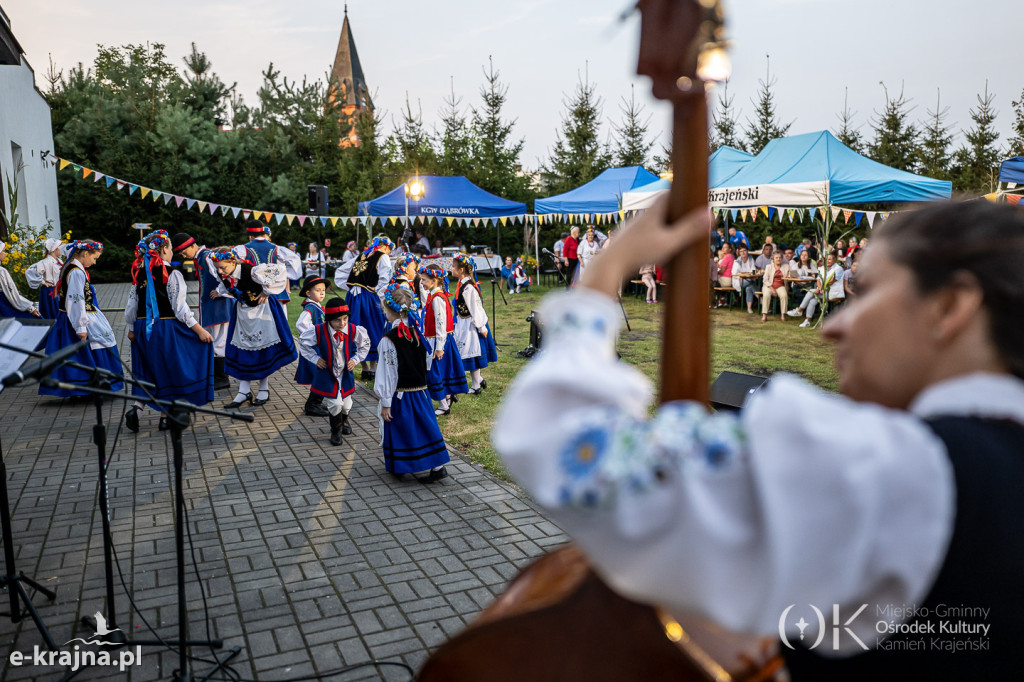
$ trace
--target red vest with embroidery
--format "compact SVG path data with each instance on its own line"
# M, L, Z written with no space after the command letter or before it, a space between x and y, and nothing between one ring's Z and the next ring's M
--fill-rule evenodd
M424 318L425 336L428 338L434 338L437 334L433 303L434 299L441 299L445 304L445 323L446 327L445 331L450 334L454 332L453 312L450 300L444 292L439 291L431 294L427 300Z

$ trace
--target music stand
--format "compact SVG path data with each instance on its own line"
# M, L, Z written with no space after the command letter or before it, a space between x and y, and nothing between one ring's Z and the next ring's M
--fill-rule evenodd
M57 646L26 590L26 585L47 597L51 603L55 600L55 592L45 588L21 572L16 570L6 467L0 442L0 523L4 547L4 573L0 582L8 591L11 605L9 617L15 623L23 619L26 613L31 617L49 649L55 651ZM20 368L29 355L10 349L11 347L31 352L45 336L52 324L53 320L0 319L0 338L8 347L0 347L0 375L6 376ZM5 388L0 383L0 393ZM21 612L23 604L25 613Z

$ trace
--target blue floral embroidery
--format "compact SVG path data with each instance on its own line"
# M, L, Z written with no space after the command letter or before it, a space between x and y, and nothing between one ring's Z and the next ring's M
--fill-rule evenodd
M599 428L590 428L577 434L575 438L568 443L561 455L561 461L562 469L572 478L577 480L593 474L608 447L609 437L607 431Z

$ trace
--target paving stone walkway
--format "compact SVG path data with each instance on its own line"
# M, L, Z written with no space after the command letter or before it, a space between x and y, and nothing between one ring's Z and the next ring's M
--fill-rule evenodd
M206 596L211 633L225 640L225 649L243 648L232 664L245 679L277 680L323 673L373 659L401 661L417 669L431 649L462 628L532 558L564 542L566 537L520 491L455 455L449 467L451 477L434 485L395 481L382 470L373 395L359 388L353 413L354 433L341 448L328 445L328 421L300 415L306 393L291 381L293 366L271 377L272 402L251 410L258 418L250 424L201 415L185 437L185 493L196 562ZM55 603L34 600L58 645L94 634L79 618L105 609L101 522L97 500L98 461L92 435L95 411L91 403L40 398L33 386L0 393L0 435L8 473L17 568L58 593ZM165 638L175 637L177 618L170 443L153 412L143 413L141 433L117 432L124 404L105 403L102 410L109 432L109 500L118 562L141 616L133 612L119 584L116 593L116 625L129 634L148 637L142 616ZM30 652L43 641L30 619L14 625L0 618L1 679L60 679L63 669L9 664L11 651ZM125 673L89 668L75 679L171 679L178 657L149 645L143 648L142 664ZM188 576L189 625L192 637L204 637L207 625L199 582L190 564ZM398 668L365 668L332 680L408 679ZM98 295L104 308L123 306L127 285L98 285ZM122 359L129 361L126 329L119 311L106 312L120 338ZM215 407L234 395L221 391ZM193 654L209 659L209 650L194 649ZM210 667L197 662L198 674Z

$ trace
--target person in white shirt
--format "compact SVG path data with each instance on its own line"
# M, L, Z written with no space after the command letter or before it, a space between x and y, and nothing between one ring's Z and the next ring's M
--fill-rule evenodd
M308 244L308 251L304 261L305 273L306 278L313 277L324 278L326 270L326 256L319 250L315 241Z
M58 311L57 300L54 291L64 262L60 259L60 253L63 243L60 239L49 238L44 241L44 249L47 255L41 260L31 265L25 272L26 282L30 288L39 290L38 309L42 318L47 319L55 319Z
M756 268L754 259L750 257L748 248L742 242L737 249L737 255L732 267L732 286L745 300L748 313L753 314L753 305L756 297L757 285Z
M12 277L5 267L0 266L0 317L40 317L41 315L35 304L21 295ZM6 244L0 241L0 262L5 256Z
M823 333L836 347L841 396L827 393L794 376L779 375L749 398L741 414L709 414L703 404L667 402L650 418L651 385L639 372L616 358L615 341L620 322L614 286L642 263L666 258L706 237L710 220L702 211L666 226L663 201L641 216L588 272L577 293L552 295L542 304L546 346L509 386L493 432L494 445L514 477L582 547L602 577L627 597L677 613L701 614L732 630L781 636L791 680L864 679L1000 679L1019 665L1019 642L1024 640L1024 594L1018 582L1024 567L1024 505L1019 492L1024 479L1024 319L1016 313L1024 307L1024 215L1013 207L985 202L939 204L901 214L877 230L858 270L858 299L830 318ZM971 633L986 633L975 655L946 655L936 647L908 647L922 627L938 629L936 609L946 605L972 607ZM787 438L762 437L785 423Z
M337 290L341 292L348 292L348 279L353 263L359 255L355 241L349 241L342 256L341 263L337 268L334 275L334 283Z
M845 300L844 279L845 270L838 264L834 251L826 257L824 277L819 277L816 288L811 292L806 293L802 302L797 308L788 311L787 315L794 317L805 316L805 320L798 326L802 328L810 327L819 307L819 299L827 290L827 299L831 304Z

